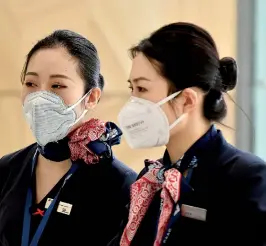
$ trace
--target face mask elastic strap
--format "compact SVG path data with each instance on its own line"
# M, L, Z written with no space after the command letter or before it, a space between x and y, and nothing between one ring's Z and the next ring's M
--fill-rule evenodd
M157 105L160 106L166 103L171 100L177 96L181 93L181 91L177 91L179 92L176 92L167 97L163 99L159 102L158 101Z
M183 114L175 120L169 127L170 130L174 128L179 122L180 124L180 122L186 115L187 114Z
M74 104L66 109L66 111L72 110L73 109L79 104L90 94L91 94L92 89L87 93Z
M71 127L81 120L85 115L88 111L89 110L84 110L83 112L76 121L72 124L69 126Z

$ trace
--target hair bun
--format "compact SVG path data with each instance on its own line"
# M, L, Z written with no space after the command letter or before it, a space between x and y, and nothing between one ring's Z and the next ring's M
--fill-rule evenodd
M234 89L236 85L237 81L237 65L235 60L231 57L225 57L220 60L220 73L222 78L223 90L224 91L226 92Z

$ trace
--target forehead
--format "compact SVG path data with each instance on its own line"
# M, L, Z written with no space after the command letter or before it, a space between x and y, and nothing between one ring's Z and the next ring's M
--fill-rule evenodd
M132 66L130 75L130 79L133 80L139 77L145 77L151 80L155 80L159 78L160 76L156 69L155 64L152 64L142 53L138 53L134 58L132 61Z
M35 72L39 73L43 72L50 73L57 73L61 72L64 73L73 72L71 73L76 72L76 65L77 63L75 59L63 48L49 48L45 49L42 49L36 52L31 58L28 65L27 71Z

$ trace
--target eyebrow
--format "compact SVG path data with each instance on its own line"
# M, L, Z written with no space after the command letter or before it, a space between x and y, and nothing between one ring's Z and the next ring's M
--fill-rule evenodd
M131 80L129 78L128 81L130 83L134 82L135 83L136 83L140 81L150 81L148 78L144 77L138 77Z
M51 77L49 78L62 78L67 79L72 81L72 79L65 75L61 74L53 74L49 76ZM25 76L30 75L35 76L39 76L38 73L34 72L27 72Z
M64 78L69 80L73 80L72 79L65 75L59 74L54 74L49 76L51 77L49 78Z
M26 76L29 75L38 76L38 74L34 72L28 72L24 75Z

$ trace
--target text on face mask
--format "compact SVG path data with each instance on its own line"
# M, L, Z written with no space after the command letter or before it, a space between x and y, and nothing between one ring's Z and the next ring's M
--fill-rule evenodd
M145 122L142 120L137 122L136 122L132 124L126 126L126 129L130 129L141 125Z

